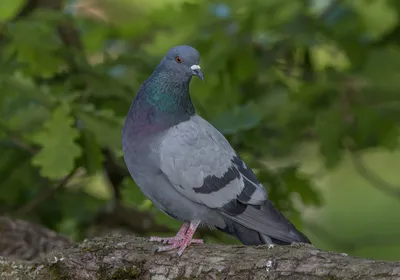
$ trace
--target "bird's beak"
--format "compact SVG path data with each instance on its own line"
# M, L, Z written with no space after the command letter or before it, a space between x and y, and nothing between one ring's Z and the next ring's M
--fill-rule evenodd
M194 76L195 76L199 77L203 82L204 80L204 76L200 69L201 69L199 65L192 65L191 68L193 77Z

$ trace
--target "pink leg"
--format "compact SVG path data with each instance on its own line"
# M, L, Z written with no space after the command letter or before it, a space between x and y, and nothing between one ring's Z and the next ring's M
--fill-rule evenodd
M193 235L195 232L200 222L196 221L196 222L185 223L181 228L175 237L166 238L152 237L149 241L159 241L170 244L170 245L158 247L157 252L169 251L174 249L179 248L177 255L181 256L184 251L189 244L195 243L199 244L204 242L200 239L192 239Z
M158 237L154 236L150 237L150 242L161 242L165 244L170 243L170 242L178 239L182 239L185 235L187 230L189 227L189 222L185 222L181 227L175 237Z

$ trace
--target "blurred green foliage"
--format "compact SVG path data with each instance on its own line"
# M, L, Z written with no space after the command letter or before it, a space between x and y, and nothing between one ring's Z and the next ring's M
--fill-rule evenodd
M329 172L342 164L344 155L357 155L371 149L396 150L399 142L400 102L400 2L394 0L292 1L270 0L136 1L116 0L70 1L63 3L56 1L29 1L1 0L0 12L0 210L5 213L36 221L78 239L85 237L93 219L109 203L114 189L120 189L124 205L155 213L157 222L175 229L179 224L155 210L124 171L119 183L114 183L110 162L124 169L120 141L121 129L124 118L139 86L149 75L169 48L179 44L191 44L201 52L201 63L206 78L205 82L193 81L191 87L192 97L198 112L224 133L235 148L255 171L274 202L298 227L302 228L301 211L324 205L323 190L316 188L316 181L311 174L302 171L302 160L283 160L295 155L304 144L319 147L318 155ZM311 227L306 231L318 237L319 233ZM347 248L331 246L334 251ZM278 161L284 164L272 167Z

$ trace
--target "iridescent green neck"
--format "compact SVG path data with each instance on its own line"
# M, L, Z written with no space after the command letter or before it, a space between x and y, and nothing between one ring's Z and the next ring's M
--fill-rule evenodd
M195 110L190 98L189 89L190 78L186 80L178 79L170 73L156 70L148 80L143 84L131 106L125 125L134 134L141 134L146 135L158 132L169 128L181 122L189 120L191 116L195 115Z
M153 106L162 114L170 114L178 116L190 116L194 114L195 110L189 94L189 87L190 79L184 80L175 79L173 74L160 71L155 71L151 77L146 82L143 86L144 96L145 99L149 105Z

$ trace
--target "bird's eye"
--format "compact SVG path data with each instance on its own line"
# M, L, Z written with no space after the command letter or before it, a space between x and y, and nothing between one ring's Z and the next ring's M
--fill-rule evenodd
M184 61L179 57L181 56L177 56L175 59L177 63L181 63Z

